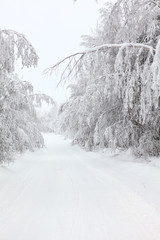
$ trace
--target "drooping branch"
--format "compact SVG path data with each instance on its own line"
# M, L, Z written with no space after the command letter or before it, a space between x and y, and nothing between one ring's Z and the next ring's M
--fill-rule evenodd
M76 53L75 53L66 57L60 61L56 63L56 64L51 67L48 68L44 70L44 74L46 74L50 73L51 74L53 70L57 68L58 67L67 60L69 60L69 64L67 66L68 68L74 58L80 55L81 57L86 54L84 53L86 52L78 52Z
M64 78L64 76L68 69L67 79L72 73L73 73L77 65L78 67L79 63L81 63L84 57L89 54L96 53L103 51L104 52L111 48L119 48L117 49L126 48L142 48L146 49L152 53L153 54L154 54L156 50L151 46L139 43L124 43L120 44L105 44L83 51L75 53L66 57L51 67L48 68L44 70L44 74L51 74L61 65L67 61L70 61L66 64L65 68L62 73L60 83L59 81L58 86L62 81Z
M21 63L23 67L26 66L26 67L37 66L38 58L38 57L35 50L31 44L26 38L24 35L13 30L7 30L0 30L0 68L9 72L13 72L14 70L15 61L18 59L21 59Z
M45 94L39 93L37 94L30 94L29 96L32 102L35 106L40 108L41 106L42 108L42 103L44 102L48 104L49 106L49 104L53 106L55 105L55 103L53 99L51 99L53 98Z

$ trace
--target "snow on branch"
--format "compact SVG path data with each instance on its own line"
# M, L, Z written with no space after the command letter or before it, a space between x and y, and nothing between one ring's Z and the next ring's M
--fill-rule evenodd
M145 48L153 52L154 51L156 50L151 46L139 43L123 43L121 44L105 44L95 47L84 52L86 54L88 53L97 51L102 50L108 48L119 48L124 47L122 48L129 47L134 47L141 48Z
M156 50L151 46L139 43L123 43L121 44L105 44L83 51L72 54L66 57L51 67L48 68L44 70L44 74L51 74L61 65L67 61L69 61L65 67L65 68L62 73L60 82L57 84L59 85L63 79L64 75L65 75L66 71L68 71L67 78L72 74L76 67L77 66L79 65L84 57L85 56L89 54L98 52L103 51L107 51L107 49L114 48L120 48L118 49L125 48L143 48L148 50L151 52L152 56Z
M30 94L30 98L32 102L35 106L40 108L41 106L42 108L42 103L44 102L48 104L49 105L53 105L51 106L55 105L55 103L53 99L51 99L53 98L45 94L39 93L37 94Z
M4 69L8 71L9 72L13 72L14 70L15 61L18 59L22 59L21 60L22 67L27 66L25 67L29 67L33 66L36 67L37 65L38 59L38 55L37 55L35 50L31 44L26 38L24 35L13 30L5 29L7 30L1 30L0 28L0 55L1 69Z

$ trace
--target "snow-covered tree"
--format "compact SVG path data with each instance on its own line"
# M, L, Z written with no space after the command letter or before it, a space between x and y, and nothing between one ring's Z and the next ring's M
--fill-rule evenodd
M0 163L7 160L10 160L15 152L22 152L27 149L32 150L36 147L41 147L44 145L43 138L38 128L36 123L37 119L34 107L29 94L33 93L33 88L31 84L25 81L21 81L18 77L14 72L15 68L15 61L19 59L23 67L29 67L37 65L38 57L33 47L23 35L11 30L0 30Z
M160 75L160 0L119 0L114 4L106 4L104 8L100 10L100 18L95 33L91 36L83 36L83 44L87 49L67 57L48 70L53 70L62 63L67 62L67 66L64 70L66 74L61 75L70 77L72 73L75 80L75 84L71 86L72 94L70 99L66 106L60 114L61 126L65 126L64 130L67 134L71 133L71 137L87 148L104 147L116 147L125 148L132 147L137 155L141 155L145 154L156 155L160 155L160 138L159 123L160 91L159 87Z

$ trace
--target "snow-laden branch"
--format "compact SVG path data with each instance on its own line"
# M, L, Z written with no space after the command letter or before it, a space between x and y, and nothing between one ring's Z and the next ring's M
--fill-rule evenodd
M30 94L29 96L32 102L35 106L40 108L41 106L42 108L42 103L44 102L48 104L49 105L50 103L53 107L53 105L57 105L56 104L52 98L53 97L51 97L47 95L42 93L37 93L39 94Z
M67 60L71 60L70 61L66 68L67 70L67 68L71 63L73 58L74 58L80 55L81 56L85 55L85 52L78 52L73 54L72 54L66 57L60 61L56 63L56 64L51 67L47 68L44 70L44 74L52 73L53 70L59 66L64 62Z
M30 67L32 66L36 67L38 62L38 55L37 55L35 50L31 44L26 38L23 34L17 32L9 29L3 30L0 29L0 56L1 68L6 70L9 72L13 72L14 70L15 61L18 59L21 59L21 62L22 66Z
M95 47L90 49L72 54L66 57L51 67L48 68L44 70L44 74L48 74L48 73L52 74L53 71L63 63L69 60L69 62L65 68L65 72L67 69L67 68L71 67L71 70L69 71L68 78L74 69L74 66L75 66L82 60L85 55L92 53L101 51L105 51L109 48L130 48L128 47L135 48L143 48L148 50L153 54L156 50L151 46L139 43L123 43L121 44L105 44L98 46ZM74 61L74 65L73 67L72 65L72 61ZM64 71L63 74L61 75L64 75ZM77 58L78 56L78 60Z
M151 51L152 52L153 52L156 50L151 46L139 43L123 43L121 44L105 44L95 47L91 49L89 49L84 52L85 54L101 50L108 48L112 48L131 47L141 48L145 48Z

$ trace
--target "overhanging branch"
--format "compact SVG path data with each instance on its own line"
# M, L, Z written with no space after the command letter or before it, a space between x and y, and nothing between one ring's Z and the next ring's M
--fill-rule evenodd
M91 53L103 51L105 51L110 48L143 48L148 50L153 54L156 50L151 46L139 43L123 43L121 44L105 44L83 51L72 54L66 57L51 67L45 69L43 73L46 74L52 74L53 71L57 69L60 65L68 60L69 62L65 68L65 69L62 74L60 82L59 81L58 86L59 84L62 80L66 71L70 68L69 72L67 76L68 77L71 75L75 68L81 61L84 57L85 56ZM77 58L78 56L78 60Z

